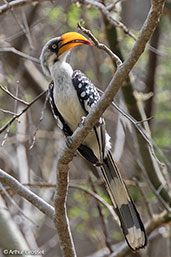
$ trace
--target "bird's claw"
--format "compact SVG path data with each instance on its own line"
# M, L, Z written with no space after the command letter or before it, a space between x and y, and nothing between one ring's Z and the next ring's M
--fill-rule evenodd
M68 148L70 148L72 143L72 139L69 135L66 139L66 144Z
M82 116L80 121L78 125L80 127L84 126L86 117L84 116Z

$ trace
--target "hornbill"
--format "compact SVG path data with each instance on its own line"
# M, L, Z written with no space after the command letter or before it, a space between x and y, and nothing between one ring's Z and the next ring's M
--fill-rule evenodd
M80 70L73 71L72 67L66 60L71 49L79 45L92 45L85 37L78 33L74 32L69 32L50 40L45 45L42 50L40 58L42 68L45 74L52 79L52 80L49 86L49 97L52 110L55 119L60 128L62 129L66 137L71 136L82 120L96 104L99 100L100 96L97 89L87 77ZM101 175L114 208L119 218L121 227L126 240L130 248L134 251L144 247L146 245L147 241L145 230L138 212L130 196L127 188L122 178L118 168L114 160L110 151L111 147L110 141L110 137L105 129L105 123L102 116L87 136L79 147L78 152L93 165L100 167L101 171Z

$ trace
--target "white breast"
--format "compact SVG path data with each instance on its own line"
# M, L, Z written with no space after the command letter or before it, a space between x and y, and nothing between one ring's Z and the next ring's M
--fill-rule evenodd
M80 122L82 117L86 115L82 108L80 103L76 92L71 80L73 71L71 67L68 63L64 62L62 64L57 62L56 64L52 66L51 73L55 83L54 90L54 100L57 107L59 111L72 130L73 132L78 126L79 122Z

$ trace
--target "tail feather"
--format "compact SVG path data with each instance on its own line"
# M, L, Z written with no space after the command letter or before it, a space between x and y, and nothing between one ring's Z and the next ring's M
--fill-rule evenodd
M110 197L120 221L122 230L126 240L131 249L134 250L134 251L144 247L146 245L147 241L146 235L143 223L142 222L138 212L130 196L126 186L121 176L118 168L112 157L111 153L109 152L108 152L107 156L104 160L102 168L101 166L102 174L103 178L106 185L106 187Z

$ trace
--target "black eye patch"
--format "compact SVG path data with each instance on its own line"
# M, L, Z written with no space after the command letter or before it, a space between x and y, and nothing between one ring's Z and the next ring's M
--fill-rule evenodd
M48 47L50 51L57 53L60 47L60 44L61 40L57 40L59 41L56 40L54 41L52 41L49 45L49 47Z
M54 52L58 52L58 44L56 43L51 43L48 48L49 48L50 51Z

